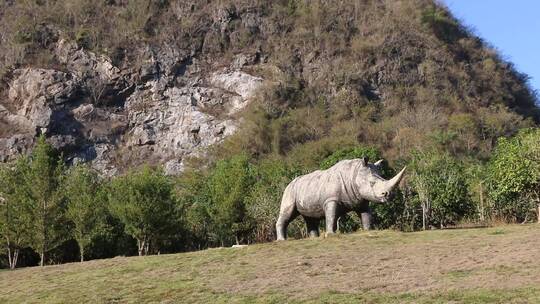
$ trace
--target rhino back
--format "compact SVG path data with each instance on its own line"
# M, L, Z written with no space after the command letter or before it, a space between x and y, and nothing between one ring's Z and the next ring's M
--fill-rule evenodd
M295 194L296 205L298 210L302 215L316 217L320 217L324 216L323 206L325 202L330 201L346 202L350 203L356 200L351 190L354 173L357 163L349 160L340 162L329 169L325 170L319 170L300 177L295 180L293 185Z

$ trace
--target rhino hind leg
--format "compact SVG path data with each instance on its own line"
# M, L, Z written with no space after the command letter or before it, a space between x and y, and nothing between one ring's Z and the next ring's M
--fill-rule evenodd
M333 234L336 232L337 226L337 202L333 201L332 201L325 203L324 207L326 226L326 235Z
M287 236L287 228L289 223L296 218L299 214L294 204L290 204L292 205L287 206L284 208L282 207L277 221L276 224L276 229L277 239L278 241L285 240Z
M320 223L319 219L310 218L308 217L304 217L305 223L306 221L307 230L309 237L314 238L319 237L319 223Z

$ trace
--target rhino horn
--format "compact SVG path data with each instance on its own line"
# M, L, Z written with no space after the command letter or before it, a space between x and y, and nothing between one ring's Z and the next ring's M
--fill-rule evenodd
M385 182L385 187L386 191L384 192L391 192L399 183L403 177L404 173L405 173L406 167L404 167L398 174L391 179Z

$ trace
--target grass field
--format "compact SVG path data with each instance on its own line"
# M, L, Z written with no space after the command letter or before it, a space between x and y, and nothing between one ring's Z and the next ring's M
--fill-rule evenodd
M510 303L540 303L540 225L514 225L490 228L432 231L409 233L386 231L361 232L327 238L300 240L254 245L242 248L221 248L189 253L143 257L120 257L112 259L0 272L0 303L195 303Z

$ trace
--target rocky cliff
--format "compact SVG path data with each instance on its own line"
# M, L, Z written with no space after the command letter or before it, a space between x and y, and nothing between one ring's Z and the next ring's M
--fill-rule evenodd
M46 134L55 147L65 152L71 162L91 162L95 168L107 174L116 174L118 167L139 164L143 162L163 163L168 173L174 174L182 170L182 161L185 156L199 154L207 147L218 142L235 131L237 125L234 115L244 108L263 80L241 70L246 65L255 63L242 54L236 57L232 66L210 67L193 56L167 45L156 47L146 46L140 50L143 64L139 69L121 69L113 64L110 58L83 49L73 42L59 40L53 48L55 58L66 67L65 71L29 67L14 70L9 87L7 99L0 106L0 118L4 127L0 141L0 156L2 161L10 160L31 148L36 136L41 133Z

